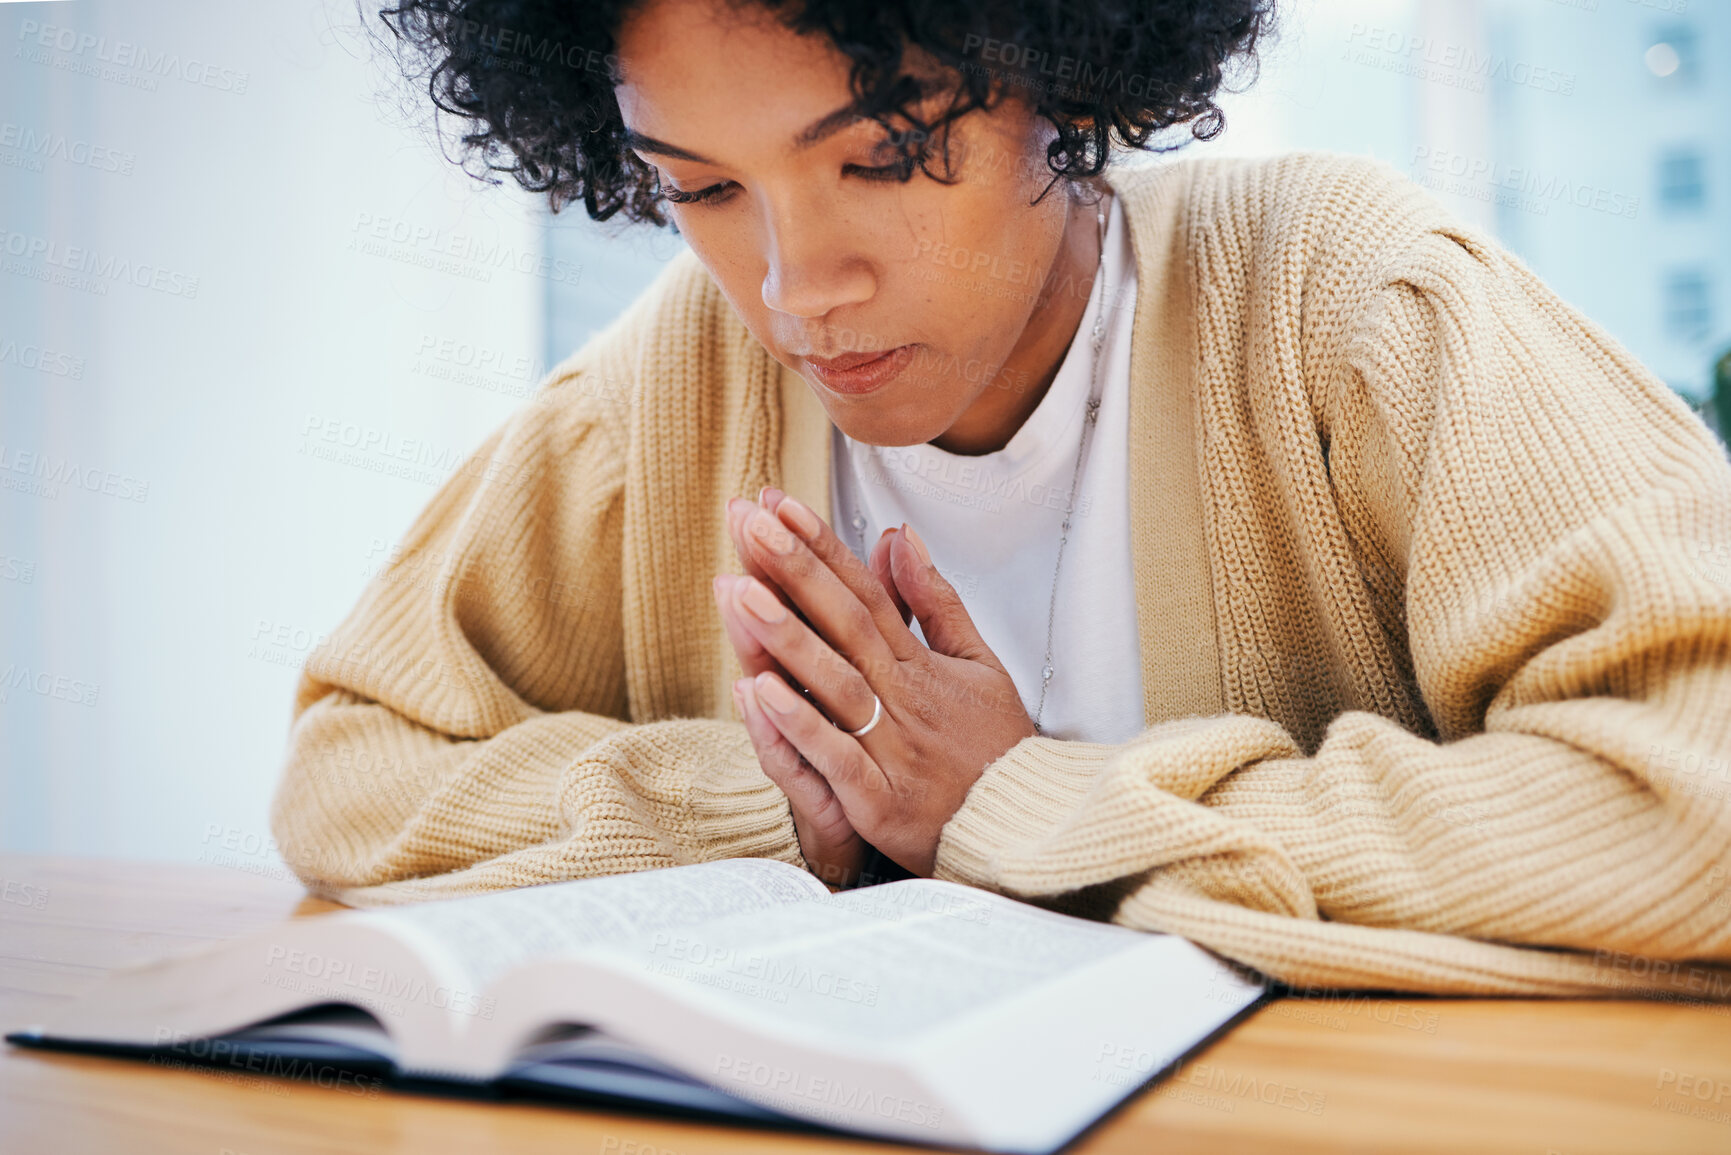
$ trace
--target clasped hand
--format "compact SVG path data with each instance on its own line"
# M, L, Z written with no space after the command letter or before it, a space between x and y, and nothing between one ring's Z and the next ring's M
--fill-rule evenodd
M986 767L1023 738L1037 733L1008 672L979 635L956 590L937 572L917 535L905 527L884 531L863 564L811 508L768 487L757 502L735 497L727 503L728 525L746 573L717 575L713 587L724 626L745 673L732 690L764 773L786 794L804 857L818 877L837 886L854 882L871 845L915 875L931 876L941 832ZM873 717L875 692L883 714L864 735L852 736ZM929 644L923 644L907 625L912 614Z

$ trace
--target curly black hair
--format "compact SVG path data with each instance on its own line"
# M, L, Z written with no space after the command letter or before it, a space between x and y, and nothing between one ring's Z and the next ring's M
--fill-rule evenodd
M937 180L951 179L948 125L972 108L990 108L1014 90L1058 130L1045 159L1054 180L1090 178L1103 171L1115 139L1119 147L1165 151L1159 133L1187 122L1194 139L1211 140L1225 125L1216 97L1229 64L1238 57L1253 64L1256 45L1272 21L1273 0L727 0L737 8L760 4L799 34L823 33L849 58L856 112L884 124L901 154L904 180L917 168ZM479 160L483 180L507 172L527 191L547 193L554 213L580 199L590 217L667 225L655 170L631 151L614 93L616 30L641 0L406 0L378 12L400 66L411 81L424 81L436 112L464 119L462 164ZM912 110L931 87L903 73L910 45L941 67L951 99L935 120L924 122Z

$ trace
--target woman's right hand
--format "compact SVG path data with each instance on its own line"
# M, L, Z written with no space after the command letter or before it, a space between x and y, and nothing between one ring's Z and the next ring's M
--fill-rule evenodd
M802 854L814 874L831 887L846 887L856 881L870 848L853 828L825 777L811 766L764 715L755 690L755 676L766 671L797 688L799 683L761 646L739 618L743 611L735 585L742 579L732 574L717 576L712 584L726 633L739 658L744 676L733 685L734 698L765 773L787 795ZM750 506L742 500L737 508L730 500L727 516L731 537L748 574L755 577L795 613L799 612L744 548L741 508ZM869 567L891 593L906 620L911 615L888 575L888 529L872 550ZM773 513L783 494L779 489L768 487L760 493L760 503Z

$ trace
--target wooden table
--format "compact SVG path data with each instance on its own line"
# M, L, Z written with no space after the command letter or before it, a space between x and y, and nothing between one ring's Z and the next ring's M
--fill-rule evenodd
M1559 1153L1731 1152L1731 1007L1625 1002L1371 998L1278 1001L1262 1009L1162 1083L1143 1093L1070 1149L1077 1155L1190 1151ZM139 1062L6 1047L0 1055L0 1152L10 1155L81 1153L252 1155L286 1152L691 1155L705 1153L910 1151L907 1147L660 1120L651 1117L563 1107L479 1103L261 1078L240 1072L168 1069ZM0 1026L10 1031L77 993L108 968L179 951L330 909L264 862L182 865L0 855Z

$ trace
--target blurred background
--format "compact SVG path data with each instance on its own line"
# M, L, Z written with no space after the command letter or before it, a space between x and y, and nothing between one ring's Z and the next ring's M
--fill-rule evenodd
M143 9L106 0L0 3L0 849L204 861L286 879L266 825L299 664L349 609L438 484L536 388L545 371L618 313L682 245L670 232L589 222L579 207L552 217L538 197L472 180L444 157L415 95L395 78L346 0L290 0L242 5L190 0ZM1566 299L1622 342L1725 435L1731 424L1731 5L1724 0L1286 0L1257 74L1236 81L1224 135L1192 150L1245 155L1318 148L1377 156L1409 174L1463 217L1494 233Z

